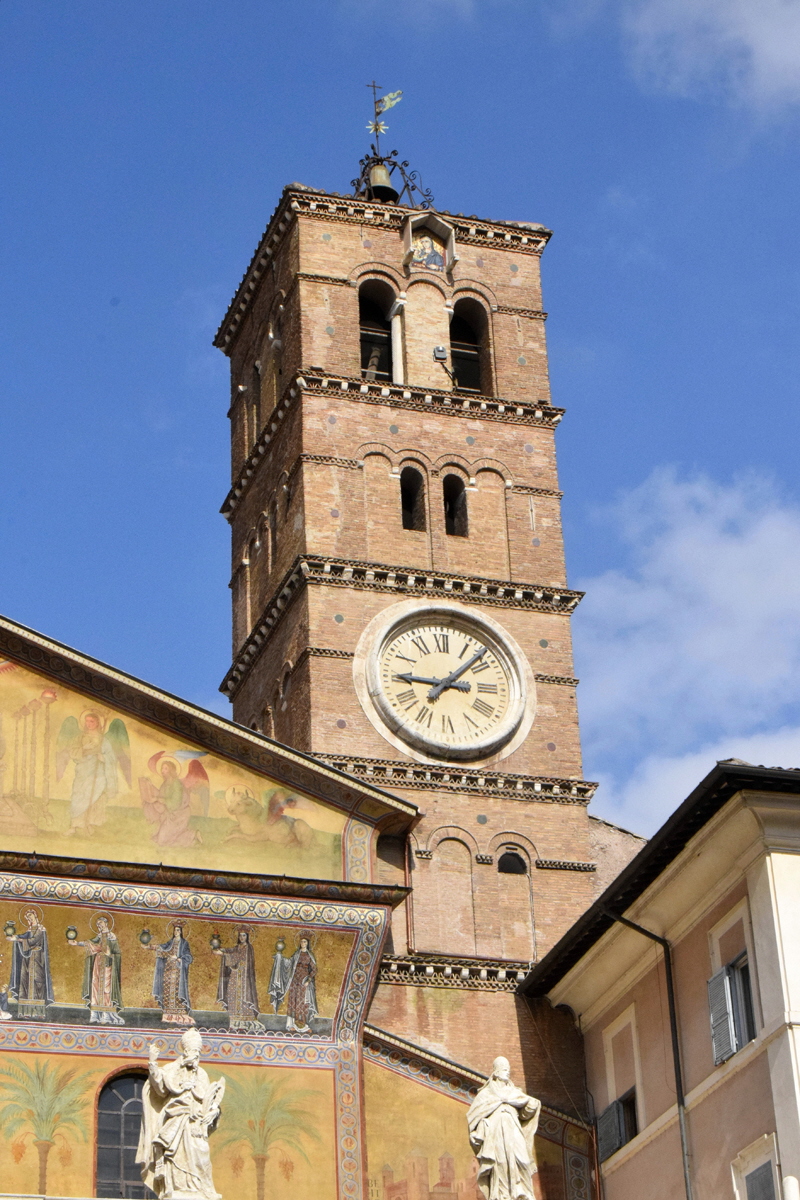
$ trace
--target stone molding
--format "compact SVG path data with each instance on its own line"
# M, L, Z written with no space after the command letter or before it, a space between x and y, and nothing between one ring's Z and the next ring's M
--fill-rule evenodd
M218 871L96 859L77 859L64 856L29 854L6 851L0 853L0 872L27 872L48 878L56 876L147 885L151 887L178 887L279 897L294 897L397 907L411 891L403 886L355 882L350 880L311 880L286 876L260 875Z
M297 558L268 602L233 662L220 687L220 691L232 698L254 660L260 653L281 618L303 586L322 585L397 594L407 598L432 596L476 603L488 606L518 609L570 616L585 593L543 584L500 581L478 577L402 567L393 567L367 561L334 558L317 555L304 555Z
M484 865L492 865L494 862L494 855L490 853L477 853L475 856L476 863Z
M405 206L370 203L361 198L323 192L303 187L291 186L286 188L271 218L214 339L214 344L225 351L229 349L249 308L259 282L298 216L372 228L390 228L400 232L409 215L420 211ZM516 253L540 256L552 233L544 227L529 223L505 222L469 218L436 211L453 226L457 244L512 249Z
M413 954L403 956L385 955L380 962L379 983L446 988L514 992L530 970L530 961L515 962L477 958L468 959L432 954Z
M417 1079L421 1079L428 1085L448 1095L456 1097L469 1104L487 1077L465 1068L373 1026L365 1025L362 1033L364 1058L381 1064Z
M306 464L333 466L341 469L358 470L363 469L363 463L359 460L326 455L319 455L303 453L296 457L286 476L286 481L290 484L302 466Z
M476 397L406 385L365 382L360 378L327 374L317 368L309 367L296 374L285 390L247 457L220 510L229 519L240 502L288 410L302 393L321 395L326 392L343 392L353 401L428 412L441 411L453 416L496 421L526 426L554 429L563 417L565 410L551 405L544 400L534 403L517 404L497 397ZM341 460L349 466L353 460ZM544 494L552 494L547 488Z
M523 317L529 319L537 319L546 320L549 314L543 311L505 305L497 305L493 307L493 311L503 314Z
M595 872L597 868L595 863L566 860L535 859L533 864L537 869L554 870L560 870L584 872Z
M449 791L464 794L511 798L527 801L588 805L599 785L594 782L557 777L537 777L482 770L478 768L466 769L459 765L437 765L333 754L318 754L319 758L336 766L347 775L371 779L378 785L402 789Z
M564 493L559 490L514 483L512 483L509 489L514 494L534 495L550 497L558 499L562 498Z
M542 683L567 686L572 687L577 687L580 681L578 678L546 674L542 673L534 673L534 678L537 683Z

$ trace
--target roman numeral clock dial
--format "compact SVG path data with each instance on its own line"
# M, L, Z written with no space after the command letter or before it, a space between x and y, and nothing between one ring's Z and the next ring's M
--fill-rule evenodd
M406 617L387 632L372 657L370 694L384 721L402 740L430 755L445 759L471 759L489 756L509 740L519 726L525 702L524 686L514 653L494 627L445 609Z

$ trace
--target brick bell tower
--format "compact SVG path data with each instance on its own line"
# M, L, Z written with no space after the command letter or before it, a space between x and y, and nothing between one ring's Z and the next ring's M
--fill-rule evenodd
M551 233L541 225L438 212L391 155L366 157L353 195L337 195L296 184L287 185L221 326L215 344L231 358L232 486L222 509L232 528L233 662L221 688L233 700L235 720L413 800L423 814L408 848L388 834L379 842L376 878L413 883L413 902L394 916L393 951L399 973L420 961L454 971L474 959L510 986L523 964L542 956L591 901L595 877L587 805L594 788L582 778L569 619L581 596L566 586L554 439L563 411L550 402L539 262Z

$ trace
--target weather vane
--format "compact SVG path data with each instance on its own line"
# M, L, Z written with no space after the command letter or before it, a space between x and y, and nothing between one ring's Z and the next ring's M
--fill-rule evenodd
M386 111L396 105L402 98L403 92L399 90L379 96L378 92L381 87L374 79L367 87L373 91L373 118L367 125L367 130L375 136L375 142L370 146L371 153L360 161L361 175L351 182L356 195L383 202L398 203L403 201L413 207L429 208L433 206L433 197L430 191L422 187L418 172L408 172L409 161L399 162L396 149L387 154L381 154L380 136L388 132L388 127L381 118ZM398 190L391 177L397 171L399 175L398 185L402 179L402 187Z
M380 151L379 139L381 134L388 132L388 127L380 118L382 114L395 105L402 99L402 90L389 93L379 98L377 92L381 86L374 81L366 86L371 89L373 93L374 119L368 123L367 129L375 135L376 139L375 147L379 156Z

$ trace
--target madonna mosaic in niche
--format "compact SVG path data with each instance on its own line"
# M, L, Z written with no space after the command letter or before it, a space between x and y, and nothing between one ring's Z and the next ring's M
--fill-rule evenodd
M445 265L446 248L444 242L427 228L423 227L413 233L412 242L412 262L414 267L443 272Z

